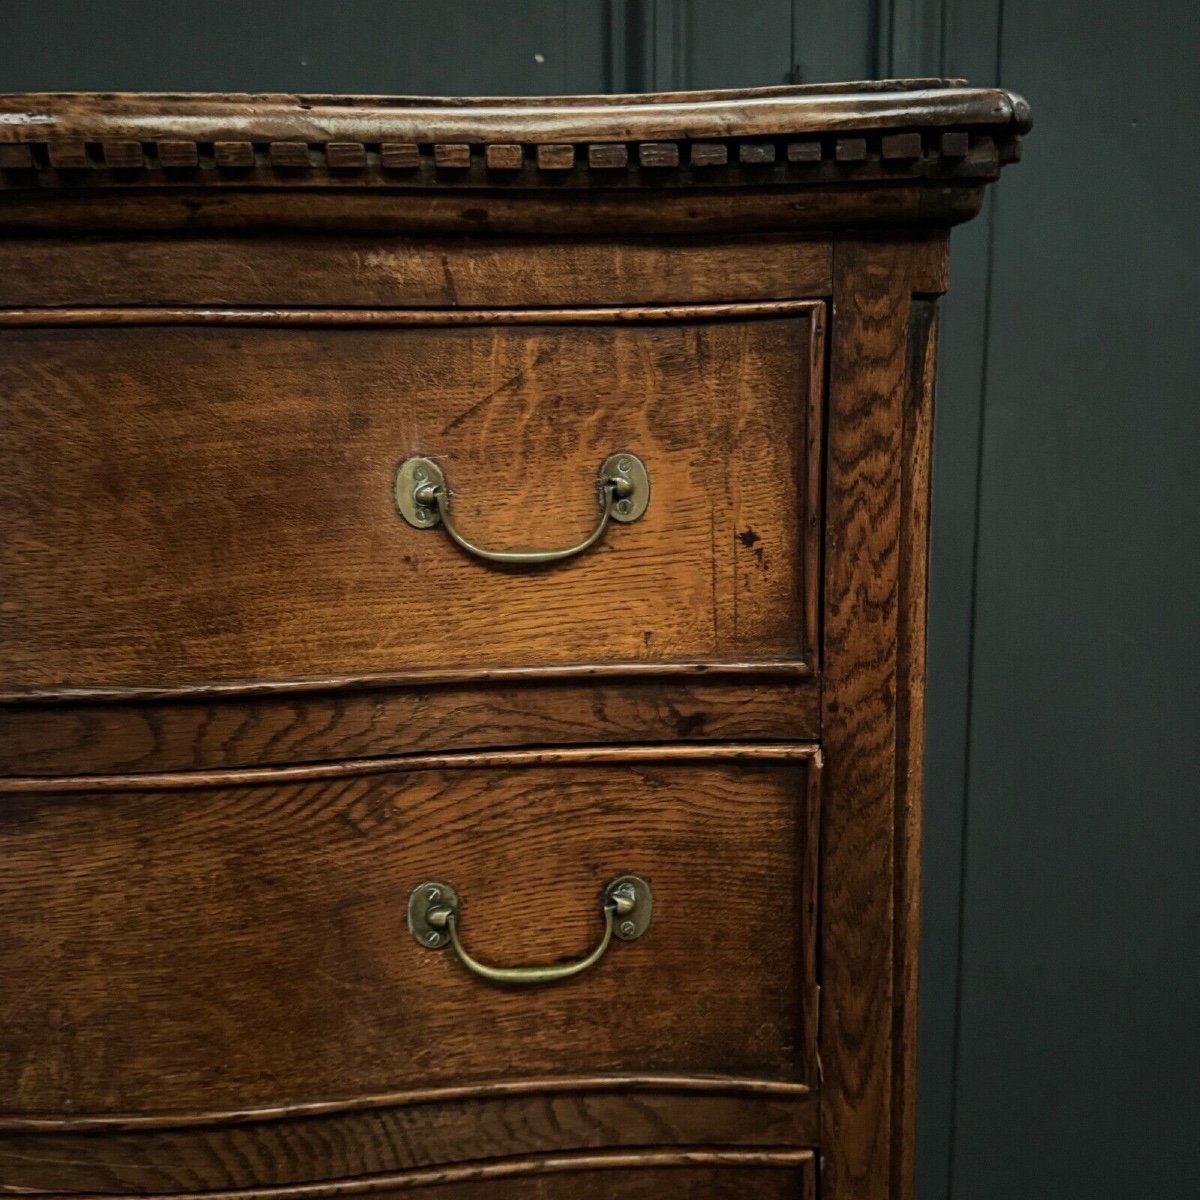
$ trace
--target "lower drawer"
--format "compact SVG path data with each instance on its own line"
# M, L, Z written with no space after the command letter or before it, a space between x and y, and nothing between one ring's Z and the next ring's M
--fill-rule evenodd
M675 1200L815 1200L814 1155L810 1150L757 1153L706 1151L680 1152L645 1151L631 1154L563 1156L551 1159L527 1159L416 1174L391 1183L374 1181L370 1194L378 1200L413 1196L413 1188L435 1200L661 1200L665 1196ZM288 1191L282 1191L277 1200L290 1200Z
M580 1200L699 1200L815 1200L815 1153L810 1150L679 1150L643 1149L630 1152L610 1152L521 1157L447 1167L346 1179L331 1183L274 1188L269 1191L239 1189L191 1193L198 1200L332 1200L342 1197L369 1197L373 1200ZM44 1193L44 1200L66 1200L68 1193Z
M517 1181L513 1189L530 1188L539 1163L568 1164L555 1170L641 1171L645 1167L721 1166L721 1178L743 1179L737 1167L778 1165L779 1156L818 1142L817 1096L782 1096L695 1088L614 1079L585 1088L563 1080L517 1089L482 1090L429 1102L376 1107L332 1104L216 1117L161 1114L139 1118L5 1118L0 1121L0 1192L164 1197L231 1193L245 1200L280 1200L289 1193L323 1197L370 1190L364 1180L383 1181L386 1188L470 1181L472 1163L497 1163L492 1179ZM675 1186L682 1177L673 1171L652 1176Z
M502 1093L621 1086L802 1096L813 1077L815 872L818 753L813 747L717 746L699 748L629 748L433 757L242 771L77 780L5 782L0 808L0 978L19 982L0 991L0 1128L72 1126L207 1125L347 1110L371 1111ZM607 923L599 899L610 880L638 875L654 895L650 923L635 941L619 940L626 912L614 914L618 936L587 970L558 982L515 984L482 979L459 962L443 921L437 950L418 943L407 927L408 898L422 882L449 885L460 897L456 931L468 952L489 963L553 966L596 950Z

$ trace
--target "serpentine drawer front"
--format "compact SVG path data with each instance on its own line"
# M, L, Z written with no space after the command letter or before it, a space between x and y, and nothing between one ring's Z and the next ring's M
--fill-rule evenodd
M1011 93L925 80L688 95L478 101L266 96L0 95L0 1195L218 1200L569 1200L855 1200L912 1200L927 498L937 317L951 226L972 216L1030 124L1025 103Z
M508 323L439 324L446 316L414 314L401 325L379 311L330 329L319 314L300 326L232 328L202 318L176 326L8 329L0 358L0 394L19 398L28 417L0 447L11 532L0 553L7 594L4 646L10 686L191 685L233 680L367 675L399 668L482 668L571 663L780 660L803 670L814 635L816 528L807 520L818 471L822 304L705 309L666 321L661 310L631 308L617 325L574 310ZM501 568L450 542L447 527L492 553L567 547L584 539L611 508L613 525L588 551L554 566ZM429 530L437 504L416 505L413 457L444 477L454 524ZM598 504L598 492L630 483L625 462L638 474L639 490Z
M361 1110L398 1091L438 1095L453 1088L529 1090L547 1076L628 1077L646 1087L661 1079L720 1078L723 1090L804 1099L814 1078L817 755L815 749L725 746L699 750L650 747L477 758L333 764L222 781L115 777L65 795L48 782L5 794L0 819L12 889L4 898L0 977L40 981L5 1000L7 1028L21 1037L0 1063L0 1090L10 1114L71 1113L155 1120L246 1110L302 1110L315 1102ZM498 981L448 948L450 924L429 919L449 904L461 922L460 951L527 976ZM44 1163L19 1170L22 1186L40 1186L49 1178Z

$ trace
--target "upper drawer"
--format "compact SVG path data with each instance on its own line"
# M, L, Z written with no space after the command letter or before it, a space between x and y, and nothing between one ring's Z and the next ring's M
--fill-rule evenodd
M0 449L1 679L11 689L181 687L221 682L353 678L421 668L449 673L518 666L758 662L804 671L814 644L822 303L792 302L668 309L426 313L414 312L98 313L80 327L43 314L0 333L0 385L7 435ZM451 488L453 519L466 537L491 550L577 543L597 522L599 465L617 450L637 455L649 469L650 503L637 522L611 525L590 551L551 567L505 567L481 562L452 544L443 528L415 529L399 516L393 495L397 468L413 454L437 459Z

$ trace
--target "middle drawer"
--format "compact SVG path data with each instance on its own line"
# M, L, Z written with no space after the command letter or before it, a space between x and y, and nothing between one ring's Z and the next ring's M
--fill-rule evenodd
M2 978L37 981L0 1001L12 1054L0 1058L0 1087L8 1114L91 1116L212 1113L439 1090L561 1076L730 1076L755 1088L802 1090L812 1080L818 764L815 747L717 745L705 748L632 748L447 756L206 775L96 779L59 792L52 781L7 781L0 816ZM554 965L594 950L605 929L599 900L611 879L638 875L654 893L652 919L637 941L614 941L586 971L557 983L518 987L481 980L448 949L420 946L405 925L409 894L425 880L451 885L458 895L461 943L477 958L500 965Z

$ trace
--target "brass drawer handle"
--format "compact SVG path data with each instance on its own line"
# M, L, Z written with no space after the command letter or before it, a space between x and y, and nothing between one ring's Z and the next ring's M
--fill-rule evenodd
M429 528L441 522L452 540L465 551L489 562L531 565L555 562L578 554L588 549L600 539L611 520L623 523L635 521L645 512L649 499L649 477L644 463L632 453L620 452L609 456L601 465L598 476L601 512L599 521L590 534L577 544L562 550L495 551L484 549L468 541L456 528L451 517L450 491L442 468L433 459L417 456L408 459L398 467L394 491L396 506L406 521L417 528Z
M425 948L440 949L451 944L461 961L471 972L493 982L524 985L549 983L579 974L592 966L605 954L614 936L620 941L634 941L641 937L650 924L653 903L649 884L638 875L623 875L611 881L604 889L601 900L605 930L599 943L587 956L573 962L554 966L496 967L479 962L468 953L459 939L458 928L461 904L455 889L448 884L432 881L420 884L410 896L408 907L408 927L416 941Z

